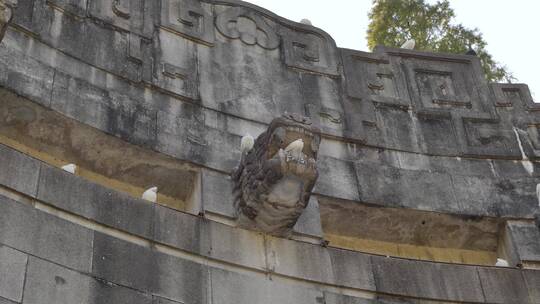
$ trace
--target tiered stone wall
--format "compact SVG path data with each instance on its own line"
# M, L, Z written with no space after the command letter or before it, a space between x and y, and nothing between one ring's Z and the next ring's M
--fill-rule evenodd
M251 4L235 1L163 0L159 1L95 0L20 0L0 47L0 274L0 303L293 303L458 303L540 303L540 251L540 233L535 222L539 208L536 190L540 174L540 117L525 84L487 84L477 58L379 47L372 53L337 48L331 36L314 27L292 22ZM238 163L240 139L244 134L258 135L272 119L286 111L308 115L324 131L318 161L320 176L310 204L295 228L293 239L283 239L235 228L229 174ZM161 191L156 205L138 199L142 189L156 184ZM492 264L498 255L510 260L511 268L461 264ZM76 176L55 167L69 162L80 165ZM458 252L456 256L436 258L432 252ZM436 263L416 259L441 260L453 263ZM383 243L393 248L381 249Z

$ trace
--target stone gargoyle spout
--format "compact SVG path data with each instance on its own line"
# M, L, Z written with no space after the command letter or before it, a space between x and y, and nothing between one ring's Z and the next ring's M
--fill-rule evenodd
M309 119L299 115L286 113L282 116L272 120L268 129L257 137L252 147L246 148L242 153L240 164L233 174L232 179L234 184L233 191L238 218L237 222L240 227L262 231L273 235L284 236L289 235L298 219L307 205L313 187L318 177L316 162L320 139L320 130L312 125Z

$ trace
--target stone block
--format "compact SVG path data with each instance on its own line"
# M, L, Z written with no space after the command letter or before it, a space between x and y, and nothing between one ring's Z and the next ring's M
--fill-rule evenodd
M0 304L17 304L17 302L14 302L4 298L0 297Z
M36 160L22 153L1 144L0 145L0 185L7 187L24 194L33 197L36 195L38 179L40 168L40 163Z
M531 304L540 302L540 271L538 270L523 270L522 272L523 276L525 279L530 299Z
M331 260L334 279L334 284L342 286L367 290L375 290L375 284L370 257L369 255L357 252L329 247L328 250Z
M359 161L355 163L361 197L360 201L390 207L405 207L429 211L442 211L459 212L461 208L455 198L453 191L450 175L443 173L420 170L407 170L372 162Z
M233 204L232 188L233 186L229 175L206 169L202 169L202 191L203 207L205 212L209 212L231 218L236 218L236 213Z
M89 230L78 225L40 211L28 205L24 205L0 195L0 242L23 252L81 271L89 271L91 263L93 231Z
M69 304L73 303L88 304L115 304L122 303L145 304L151 304L152 299L150 295L131 289L123 287L104 281L100 281L88 276L48 262L43 260L31 257L28 264L27 280L25 286L25 292L24 303L35 304Z
M233 227L212 221L207 221L208 232L207 236L211 241L211 251L210 256L213 258L235 264L260 269L266 269L265 248L263 234L253 231Z
M378 256L372 256L371 258L376 288L378 292L407 296L453 301L474 302L483 302L484 298L479 278L475 267L458 265L425 262Z
M211 250L210 241L207 236L208 222L202 218L163 206L155 205L154 232L153 240L177 248L205 256L209 255Z
M307 206L302 213L299 218L293 229L294 232L301 235L305 235L311 237L319 238L323 239L323 234L321 222L319 204L317 198L313 195L311 195L309 202Z
M489 303L528 303L528 295L527 286L520 270L514 269L504 269L498 268L478 267L478 273L481 281L483 292L485 296L485 301Z
M213 304L223 304L228 303L247 304L258 303L262 304L285 303L296 303L300 304L307 303L320 303L324 300L322 292L317 290L304 288L299 285L281 283L268 280L262 274L254 275L246 275L215 268L211 268L210 271L212 283L212 292Z
M312 281L330 283L334 283L332 268L332 262L328 250L320 245L315 245L302 242L266 236L266 252L269 270L284 275L301 278Z
M520 262L540 262L540 233L539 229L534 222L529 222L507 221L507 227L513 248Z
M40 175L40 182L38 195L38 199L54 206L111 227L126 231L130 233L148 238L152 238L152 232L154 205L145 201L131 197L126 194L111 190L59 169L43 165Z
M319 177L313 191L315 193L327 196L351 200L359 200L358 186L356 180L356 175L353 163L346 161L329 157L319 156L317 163L319 173Z
M8 31L2 42L3 47L0 50L0 85L23 96L27 97L40 104L47 106L50 104L50 96L55 72L54 69L32 58L24 53L26 47L29 47L19 40L20 39L28 43L28 39L21 35L15 31Z
M20 302L22 299L26 268L28 258L26 254L2 245L0 245L0 299L5 298L13 301Z
M141 291L151 293L165 298L184 303L207 303L208 271L206 266L182 259L131 243L96 232L94 240L93 275L114 283L127 286Z

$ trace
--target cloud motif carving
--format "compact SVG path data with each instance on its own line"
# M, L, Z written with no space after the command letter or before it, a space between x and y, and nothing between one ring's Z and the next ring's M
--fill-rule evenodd
M267 24L263 18L253 11L240 7L235 7L227 10L219 15L216 20L216 26L219 32L226 37L233 39L239 39L246 44L251 45L255 45L256 44L263 48L271 50L276 49L279 45L280 41L278 36L273 28Z

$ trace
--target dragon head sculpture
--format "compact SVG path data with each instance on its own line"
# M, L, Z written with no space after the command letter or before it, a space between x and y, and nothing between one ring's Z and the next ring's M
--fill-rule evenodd
M311 121L307 118L299 115L286 113L282 116L274 119L267 130L258 136L252 148L248 151L243 151L240 164L232 176L234 187L235 206L238 213L237 221L239 226L281 236L285 236L289 234L308 203L311 191L318 177L316 162L320 139L320 130L312 125Z

